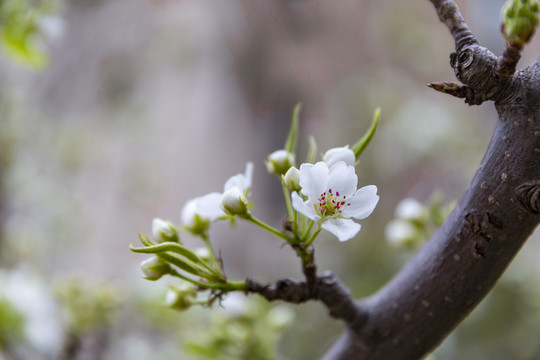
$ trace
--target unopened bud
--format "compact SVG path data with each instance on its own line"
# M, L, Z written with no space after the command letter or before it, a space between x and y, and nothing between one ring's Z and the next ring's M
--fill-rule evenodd
M145 279L154 281L160 279L164 275L168 274L170 271L170 265L164 262L157 256L153 255L153 256L145 260L141 264L141 268L145 276Z
M286 173L282 178L282 181L285 187L292 191L299 191L301 190L300 183L300 172L297 168L293 166Z
M290 167L294 165L294 154L282 149L275 151L269 155L265 164L269 173L273 173L279 175L285 174Z
M246 215L249 213L248 206L248 201L246 197L243 192L238 189L237 187L233 187L227 191L222 195L221 204L222 207L225 212L230 215Z
M158 243L169 241L175 242L179 242L179 238L177 229L171 222L158 218L154 218L152 222L152 233L154 240Z
M528 42L533 34L538 23L538 14L540 7L538 0L509 0L504 6L502 10L502 32L504 37L509 43L521 46Z

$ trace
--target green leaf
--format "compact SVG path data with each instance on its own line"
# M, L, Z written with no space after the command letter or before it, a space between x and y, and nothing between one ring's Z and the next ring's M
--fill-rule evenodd
M288 137L285 144L285 150L290 153L295 154L296 140L298 135L299 121L299 115L302 107L301 103L297 103L294 108L292 113L291 124L289 132Z
M317 145L314 137L313 136L309 136L308 139L308 154L306 158L306 163L314 163L317 153Z
M377 108L374 113L372 123L370 127L359 141L353 145L352 150L354 153L357 160L371 141L377 129L380 117L380 113L381 109Z
M32 36L18 36L13 32L9 31L9 28L3 28L0 37L0 45L7 56L8 56L14 61L22 65L29 67L33 69L40 70L46 67L48 63L48 58L37 40L33 39Z
M144 244L146 246L152 246L154 245L149 238L149 237L141 233L139 233L139 238L142 244Z

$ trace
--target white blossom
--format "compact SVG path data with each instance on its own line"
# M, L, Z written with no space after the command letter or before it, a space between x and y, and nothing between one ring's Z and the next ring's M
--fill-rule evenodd
M324 162L319 162L315 164L303 163L300 168L300 180L301 192L308 200L304 200L297 192L292 192L292 204L295 209L307 217L319 223L322 228L332 233L341 241L349 240L360 231L361 225L355 222L351 218L362 220L372 213L379 200L376 186L370 185L357 189L358 179L354 167L342 161L338 161L330 167Z
M183 208L181 214L181 221L188 230L196 234L202 234L209 228L210 223L225 215L225 214L220 205L222 194L217 192L213 192L200 197L195 198L187 202Z
M227 214L222 204L224 194L233 189L237 189L241 193L247 204L247 199L251 186L252 181L253 165L251 162L247 162L244 174L238 174L233 176L227 180L224 186L224 193L213 192L200 197L195 198L187 202L183 208L181 214L181 220L186 229L195 234L203 234L208 228L211 222L214 222Z

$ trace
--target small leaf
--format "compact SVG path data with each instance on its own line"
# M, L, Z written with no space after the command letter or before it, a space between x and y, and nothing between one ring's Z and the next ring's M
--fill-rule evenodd
M301 103L297 103L294 107L291 120L291 124L289 132L288 137L285 144L285 150L290 153L295 154L296 140L298 135L299 121L299 115L302 107Z
M380 117L380 112L381 110L380 107L375 110L372 122L370 127L359 141L353 145L352 149L355 155L356 159L358 159L362 153L371 141L374 135L378 125Z

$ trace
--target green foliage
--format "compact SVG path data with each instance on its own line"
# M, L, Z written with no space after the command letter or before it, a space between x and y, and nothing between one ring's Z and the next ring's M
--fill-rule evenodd
M283 331L292 322L293 316L291 311L282 305L272 306L263 300L253 300L241 299L240 308L233 311L222 310L217 312L211 317L209 327L203 332L194 334L192 339L185 343L185 350L197 358L228 360L273 360L279 358L277 351L277 343Z
M84 336L110 324L114 315L114 311L117 307L119 303L119 296L115 290L108 286L101 284L92 284L77 278L72 278L56 285L56 292L59 300L63 306L64 313L68 326L69 333L78 336Z
M58 8L55 0L45 0L36 2L32 2L28 0L2 0L0 7L0 45L4 53L14 61L22 65L35 69L43 69L48 63L48 59L44 42L44 35L40 23L44 16L54 14Z
M24 328L25 320L23 315L19 313L7 299L1 296L0 297L0 349L5 348L9 344L17 343L24 339Z

